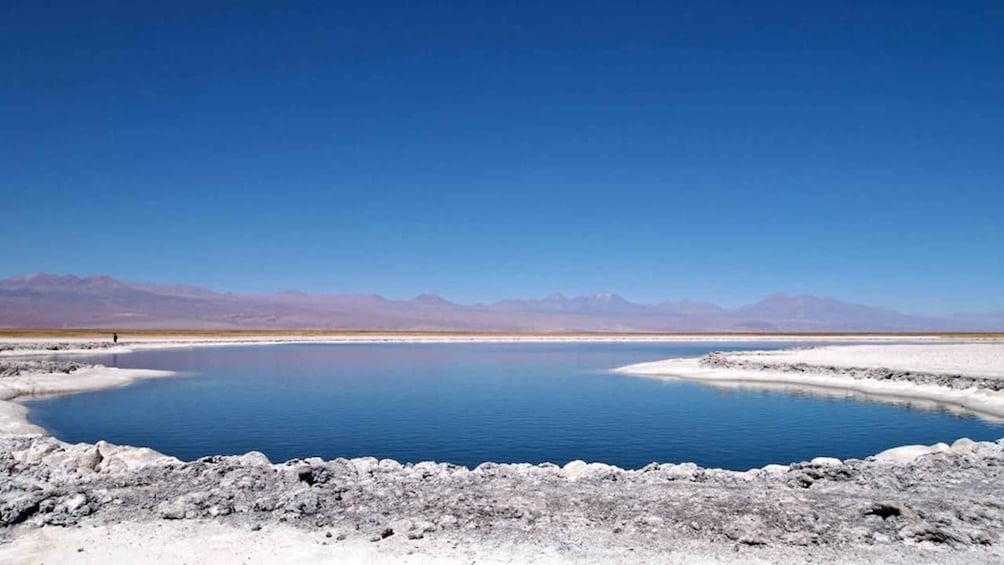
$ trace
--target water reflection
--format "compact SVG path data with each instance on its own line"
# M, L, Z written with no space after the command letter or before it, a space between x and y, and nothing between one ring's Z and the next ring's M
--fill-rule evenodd
M781 394L798 398L821 398L850 401L889 404L907 410L933 411L963 417L973 416L994 424L1004 424L1004 419L1000 416L957 404L933 399L907 398L900 396L868 393L840 388L807 384L754 382L746 381L717 380L694 380L692 381L718 390L727 391L758 392L773 394ZM663 377L667 380L686 381L691 379Z
M146 381L129 387L30 402L30 418L64 440L145 445L184 459L259 450L276 462L297 457L389 457L405 462L435 460L474 466L484 461L564 463L574 459L600 461L636 469L650 462L694 462L707 466L740 469L809 459L816 456L863 457L901 444L949 442L961 436L987 440L1002 437L1004 428L992 422L929 410L907 410L886 402L857 402L863 398L799 387L716 383L716 387L690 382L632 378L610 373L609 368L674 357L696 357L713 350L779 348L785 343L702 343L284 345L180 349L89 356L85 361L125 367L176 370L198 376Z

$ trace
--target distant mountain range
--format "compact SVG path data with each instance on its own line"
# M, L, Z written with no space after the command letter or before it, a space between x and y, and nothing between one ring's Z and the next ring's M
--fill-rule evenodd
M586 332L899 332L928 331L1004 331L1004 313L965 316L923 317L903 314L896 311L813 296L771 295L756 303L732 309L705 302L670 301L653 304L638 304L609 293L570 297L557 294L538 299L508 299L489 304L460 305L433 294L422 294L410 300L389 300L377 295L312 295L291 291L270 295L246 295L214 292L203 288L181 285L127 283L108 276L37 275L0 280L0 328L235 329L319 329Z

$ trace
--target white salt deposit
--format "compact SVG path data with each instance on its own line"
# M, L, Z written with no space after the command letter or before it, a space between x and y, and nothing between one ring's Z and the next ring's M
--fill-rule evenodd
M831 368L894 369L904 371L935 373L954 376L972 376L986 378L1004 378L1004 341L988 341L980 343L939 343L830 346L811 349L729 353L725 355L728 361L763 363L762 367L709 366L696 359L673 359L632 365L615 369L619 373L660 378L679 378L721 383L803 386L813 389L843 390L879 398L917 400L961 408L972 413L1004 419L1004 392L975 387L957 388L926 382L858 378L836 371ZM786 370L801 363L807 366L798 371Z

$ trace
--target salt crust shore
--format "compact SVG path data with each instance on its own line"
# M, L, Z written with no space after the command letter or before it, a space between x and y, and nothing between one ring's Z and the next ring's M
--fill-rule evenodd
M727 342L893 342L906 340L913 341L947 341L944 337L933 335L920 335L907 337L887 335L790 335L744 335L740 334L714 335L707 334L595 335L504 334L478 335L430 335L367 334L335 336L250 336L239 339L191 337L138 337L122 343L98 342L88 338L58 338L0 337L0 357L48 356L55 354L92 354L96 353L123 354L142 350L199 347L225 347L293 344L369 344L392 343L425 344L476 343L620 343Z
M981 342L956 343L949 347L918 347L914 345L895 344L869 345L849 345L838 347L820 347L758 352L731 352L726 355L730 358L779 365L786 364L790 365L799 364L815 367L870 368L884 368L894 370L1004 379L1004 342L997 340L986 340Z
M12 401L20 397L32 397L68 394L126 386L140 380L173 376L177 373L166 371L110 368L97 366L76 371L70 374L54 373L33 374L17 377L8 377L0 380L0 436L37 435L46 435L46 431L27 422L27 408Z
M990 386L953 387L953 381L965 380L979 386L981 380L993 385L1004 379L1004 342L991 342L919 345L915 344L851 345L776 351L736 352L722 353L697 359L673 359L632 365L615 369L618 373L659 378L698 380L714 384L765 385L782 385L793 391L800 387L806 390L825 389L855 393L881 401L922 401L934 407L953 407L994 419L1004 418L1004 391Z
M571 463L564 466L483 464L474 470L432 462L406 466L384 459L297 460L275 465L259 454L211 458L185 463L147 449L114 446L106 443L69 445L24 426L24 408L8 400L21 394L62 393L127 384L135 379L165 377L171 373L90 368L70 374L28 375L2 379L5 414L0 411L0 541L0 562L180 562L501 563L611 563L651 561L670 563L871 562L894 563L999 563L1004 557L1004 443L959 441L951 445L905 446L862 461L819 458L809 462L738 472L702 469L691 464L650 466L633 472L601 464ZM658 362L619 370L647 376L698 378L676 372L731 374L731 380L756 381L758 371L702 368L697 360ZM846 387L863 379L841 377L825 386ZM896 382L896 395L918 385ZM777 365L805 363L778 355ZM842 366L855 367L850 356Z

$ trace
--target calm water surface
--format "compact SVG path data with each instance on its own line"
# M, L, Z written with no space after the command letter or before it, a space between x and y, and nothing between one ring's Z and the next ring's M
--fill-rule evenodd
M963 436L985 441L1004 437L1004 427L972 417L872 403L770 392L723 390L691 382L663 381L610 374L607 369L644 361L700 355L713 350L763 349L790 346L782 343L610 344L454 344L292 345L166 350L90 357L87 361L123 367L185 371L189 376L140 382L129 387L28 402L31 420L68 442L92 442L102 439L119 444L148 446L186 460L213 454L238 454L257 449L274 461L315 456L326 458L372 456L410 462L433 460L474 466L484 461L565 463L576 458L638 468L650 462L695 462L701 465L742 470L771 463L789 463L822 455L860 458L899 444L949 442Z

